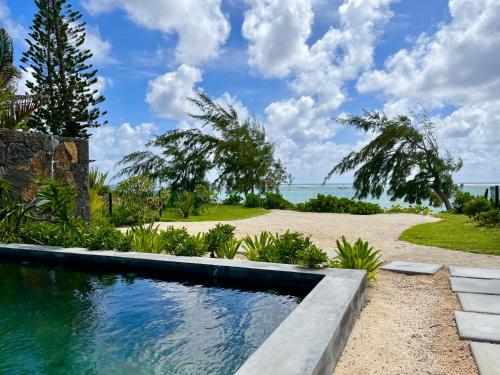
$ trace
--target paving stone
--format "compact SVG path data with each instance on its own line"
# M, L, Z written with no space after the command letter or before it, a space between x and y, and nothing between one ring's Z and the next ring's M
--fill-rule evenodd
M500 345L495 344L472 342L471 345L472 352L479 370L480 375L496 375L500 374Z
M472 312L456 311L455 313L455 317L460 338L473 341L483 342L500 343L500 315L485 314Z
M500 268L474 268L466 267L450 266L449 269L451 276L458 277L474 278L485 279L500 279Z
M433 275L440 270L443 266L439 264L423 263L403 261L395 261L380 267L382 269L394 272L417 275L415 274Z
M485 313L496 314L500 314L500 295L477 294L473 293L457 293L463 310L465 311Z
M481 294L500 294L500 280L486 279L463 278L461 277L450 277L452 292L478 293Z

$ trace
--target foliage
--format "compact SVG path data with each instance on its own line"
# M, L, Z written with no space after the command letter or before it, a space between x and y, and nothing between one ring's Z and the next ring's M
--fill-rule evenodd
M313 245L297 253L298 264L311 268L315 268L327 262L328 260L327 254L324 251Z
M251 261L260 261L261 259L260 254L266 254L270 252L270 248L274 246L275 238L270 232L264 231L258 236L251 237L247 235L243 240L243 248L245 251L247 259Z
M227 221L244 219L263 215L269 213L269 211L263 208L247 208L241 205L234 205L230 206L226 205L217 205L208 210L204 210L198 213L198 215L191 215L186 219L182 217L182 215L177 208L173 209L166 209L162 211L161 220L169 222L186 222L221 221Z
M492 208L492 204L491 203L487 198L483 197L475 197L467 202L464 206L463 210L465 214L471 218L477 218L477 217L480 213L488 211Z
M131 237L131 251L154 253L158 254L165 251L165 242L159 232L158 227L153 227L153 224L146 226L135 226L130 229Z
M187 231L186 228L177 229L170 227L160 233L165 245L165 253L181 256L203 256L207 251L202 233L192 237Z
M439 214L440 221L416 225L406 230L401 234L400 239L409 242L422 245L433 246L476 253L493 254L500 255L500 228L480 226L476 222L464 215L452 214Z
M476 219L482 226L491 227L500 226L500 210L498 209L490 209L490 210L482 212L478 214Z
M148 198L154 195L154 180L145 175L138 175L122 181L118 183L115 192L118 196L132 200L136 202L147 203Z
M384 264L382 263L379 250L374 250L374 248L369 246L368 242L364 242L359 238L352 246L343 235L341 243L338 239L337 242L337 251L336 249L337 258L331 261L329 265L330 267L346 269L359 269L367 271L367 277L369 281L374 279L378 273L378 269Z
M268 192L264 195L263 206L264 208L269 209L279 209L284 210L291 209L295 206L293 204L284 198L282 194L278 191L274 192Z
M14 53L12 40L10 36L4 28L0 28L0 127L9 129L22 128L26 121L31 115L41 104L40 97L29 95L16 95L17 81L22 77L19 71L14 65Z
M425 199L436 205L444 203L448 210L452 209L449 199L455 189L452 173L458 171L462 166L461 159L455 160L447 151L444 156L440 153L436 137L435 126L425 112L416 115L414 120L407 116L400 116L390 119L383 113L373 111L365 112L364 116L351 116L336 120L340 123L367 132L376 133L375 137L358 152L354 151L342 159L331 171L324 180L326 181L335 173L343 174L357 168L354 177L354 187L356 191L356 198L364 198L370 195L379 198L388 185L387 193L394 199L403 199L407 202L421 204Z
M105 100L95 87L97 80L97 70L93 69L89 61L92 56L91 51L83 48L86 36L85 25L81 20L81 14L73 9L67 0L35 0L38 9L29 32L28 49L23 54L21 61L24 65L22 69L28 73L32 73L33 80L29 80L26 85L32 94L44 98L44 105L36 110L26 125L41 132L72 137L88 137L87 129L100 126L99 118L106 114L97 107Z
M231 194L227 196L222 202L223 205L236 205L240 204L243 200L243 198L238 194Z
M100 224L102 225L91 224L93 225L88 226L88 230L86 234L86 239L85 246L92 250L107 250L130 251L132 250L132 244L133 236L132 232L128 233L123 233L118 230L112 225Z
M307 212L336 213L348 213L360 215L368 215L382 213L383 211L381 207L377 204L370 203L344 198L339 198L332 195L328 195L318 194L316 197L302 203L296 204L296 209L300 211Z
M230 238L230 239L224 242L219 246L215 252L216 258L234 259L242 243L242 240L238 240L234 238Z
M459 190L455 193L454 198L452 206L453 204L453 209L455 213L459 214L463 214L464 212L465 205L469 202L475 198L471 193Z
M205 210L210 211L214 207L217 202L217 192L211 188L208 183L203 183L195 185L194 196L194 207L198 209L204 208Z
M394 205L388 209L385 210L385 213L407 213L423 215L429 215L432 211L427 207L419 205L415 205L415 206L410 205L409 207L404 207L400 205Z
M245 195L245 201L244 206L248 208L250 208L263 207L264 203L263 199L259 194L249 193Z
M207 250L210 252L212 257L214 257L220 249L221 247L234 238L235 227L229 224L223 224L219 223L213 228L212 228L205 234L204 239L206 246Z
M183 218L187 219L194 205L194 197L193 193L186 191L184 191L179 194L178 194L176 203L177 207L183 216Z
M105 183L108 173L102 173L97 169L92 168L89 172L89 208L91 220L98 211L102 209L105 204L105 200L102 196L106 190Z

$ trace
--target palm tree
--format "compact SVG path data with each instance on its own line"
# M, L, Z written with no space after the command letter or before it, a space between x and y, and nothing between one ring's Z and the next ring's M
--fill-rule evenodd
M12 39L8 33L4 28L0 28L0 127L10 129L19 128L41 104L41 100L35 96L29 95L16 95L16 86L18 81L21 77L20 71L13 65L14 61L14 55Z

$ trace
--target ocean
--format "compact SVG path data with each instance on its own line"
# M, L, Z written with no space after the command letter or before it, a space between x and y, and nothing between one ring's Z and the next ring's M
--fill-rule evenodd
M339 197L354 198L354 190L352 184L328 184L324 185L320 184L293 184L291 185L285 185L280 188L281 192L286 199L294 203L300 203L314 197L318 194L333 195ZM500 183L467 183L463 185L462 190L470 193L474 195L484 195L486 189L493 185L497 185ZM406 207L410 205L402 200L391 201L387 195L382 195L379 200L369 197L362 200L364 201L378 204L385 209L398 204Z

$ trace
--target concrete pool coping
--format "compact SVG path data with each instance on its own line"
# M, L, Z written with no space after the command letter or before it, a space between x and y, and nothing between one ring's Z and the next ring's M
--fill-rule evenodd
M359 313L367 302L367 283L366 272L358 270L320 269L311 269L292 265L194 257L187 257L128 252L104 251L91 251L81 248L69 248L20 244L0 244L0 258L23 260L34 260L83 265L95 265L101 267L106 267L161 272L164 278L172 274L187 274L198 277L208 279L242 282L253 285L282 286L312 289L304 299L237 371L236 375L324 375L331 375L343 351Z

